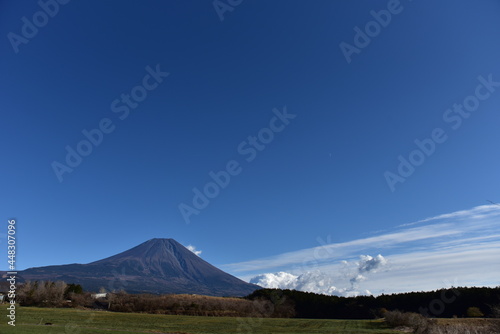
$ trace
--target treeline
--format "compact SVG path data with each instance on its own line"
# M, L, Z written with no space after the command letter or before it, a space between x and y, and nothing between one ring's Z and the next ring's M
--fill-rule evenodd
M62 281L53 282L51 281L37 281L33 282L29 281L22 284L17 290L16 300L20 305L27 306L57 307L66 306L70 300L74 300L76 305L88 303L92 302L91 294L89 293L84 294L81 285L69 284Z
M198 295L171 295L129 294L124 292L110 293L101 298L83 290L81 286L62 282L41 281L23 283L17 290L17 302L23 306L62 307L97 308L120 312L138 312L162 314L248 317L314 318L321 319L369 319L385 317L386 311L396 311L417 313L429 318L476 317L500 318L500 288L468 288L462 287L425 292L416 292L386 295L349 297L330 296L293 290L267 289L260 289L243 298L213 297Z
M288 309L289 313L275 311L273 301L259 298L252 300L240 298L220 297L214 297L198 295L162 295L140 294L129 294L123 293L111 294L107 299L109 306L108 310L120 312L141 312L159 314L186 315L208 316L257 317L290 317L294 315L292 309Z
M492 288L475 288L460 287L426 292L416 292L374 296L343 297L322 295L318 294L291 290L261 289L244 298L251 300L262 299L271 300L275 299L277 294L287 298L288 302L293 304L296 317L303 318L342 319L368 319L382 317L387 310L396 310L421 314L427 317L440 317L444 318L461 317L500 317L500 287Z
M96 309L101 309L118 312L128 312L179 315L215 316L252 317L294 317L294 312L291 305L287 308L282 306L276 308L272 300L257 298L251 300L243 298L217 297L198 295L177 294L163 295L141 294L129 294L124 292L112 293L104 293L105 297L84 291L80 285L70 284L60 281L55 282L49 281L29 281L18 287L16 301L22 306L55 307L87 308Z

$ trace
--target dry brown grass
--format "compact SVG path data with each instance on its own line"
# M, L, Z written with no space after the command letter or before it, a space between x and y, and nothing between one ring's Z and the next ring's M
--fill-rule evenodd
M408 332L410 328L412 332L418 334L500 334L500 319L478 319L474 318L448 319L428 319L419 314L413 313L405 313L397 311L387 311L385 315L386 322L391 326L402 331Z
M430 321L430 325L427 331L422 333L429 334L500 334L500 319L486 319L462 318L460 319L435 319Z

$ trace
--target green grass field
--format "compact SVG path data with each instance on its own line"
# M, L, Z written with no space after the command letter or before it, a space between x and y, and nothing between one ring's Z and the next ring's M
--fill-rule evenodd
M74 334L117 333L177 333L202 334L247 333L260 334L281 333L292 334L333 333L360 334L387 334L396 332L387 328L382 321L358 320L325 320L303 319L271 319L249 318L213 317L160 315L125 313L115 313L102 311L22 307L17 310L15 328L7 324L6 312L0 312L3 316L0 325L0 334L7 334L59 333ZM52 323L52 325L45 325L45 323Z

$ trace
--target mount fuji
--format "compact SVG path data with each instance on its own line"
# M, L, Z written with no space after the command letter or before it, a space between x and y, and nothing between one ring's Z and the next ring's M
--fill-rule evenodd
M55 281L59 279L68 283L80 284L86 291L97 291L102 288L108 291L116 291L123 290L129 293L151 293L155 294L180 293L198 294L214 296L244 296L260 288L258 285L247 283L215 267L202 259L173 239L152 239L135 247L110 257L86 264L70 264L30 268L18 273L22 281L47 280Z

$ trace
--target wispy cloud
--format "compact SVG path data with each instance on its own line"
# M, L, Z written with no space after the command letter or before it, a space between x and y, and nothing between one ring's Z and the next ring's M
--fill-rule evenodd
M363 250L367 248L389 248L401 244L410 242L449 236L462 233L460 231L451 229L452 224L440 224L435 225L413 228L387 234L341 243L335 243L281 254L277 256L237 263L229 264L223 267L236 272L241 272L267 269L279 266L287 266L301 263L307 258L317 258L316 254L322 252L326 252L332 255L323 260L329 261L342 259L348 256L354 256L358 254Z
M427 218L414 222L406 224L401 225L398 227L402 227L439 220L448 219L458 219L469 218L472 216L480 216L486 213L491 214L497 216L500 214L500 206L496 205L481 205L483 206L478 206L468 210L463 210Z
M484 205L467 210L463 210L428 218L412 223L399 226L387 233L340 243L327 243L317 247L309 248L265 258L225 265L224 269L234 273L247 280L258 275L269 275L259 277L263 280L274 281L279 280L274 273L282 272L294 276L296 287L307 278L321 287L321 292L333 287L329 292L336 294L349 292L353 284L357 284L356 291L364 291L369 290L375 293L433 289L444 287L446 281L459 281L461 285L500 285L500 205ZM385 267L383 270L367 278L365 274L378 267ZM380 258L367 256L356 262L360 255L381 253ZM314 286L310 286L310 291L319 290ZM357 272L353 269L357 262ZM281 273L282 278L287 276Z

